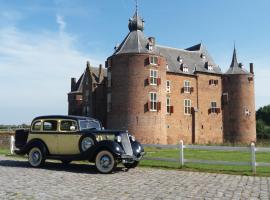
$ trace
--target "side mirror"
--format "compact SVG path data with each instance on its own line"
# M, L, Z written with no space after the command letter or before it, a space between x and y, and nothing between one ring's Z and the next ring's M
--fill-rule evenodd
M74 126L70 126L70 131L75 131L76 129L76 127Z

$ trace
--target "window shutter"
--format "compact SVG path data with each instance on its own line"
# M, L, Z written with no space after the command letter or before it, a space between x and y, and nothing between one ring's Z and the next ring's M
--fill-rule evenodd
M157 109L158 111L161 110L161 102L157 102Z
M149 55L148 59L148 63L146 64L150 65L151 63L151 57Z
M211 114L211 108L208 109L208 114Z
M248 77L248 81L253 81L253 77Z
M194 92L194 88L192 86L190 89L190 93Z
M147 110L150 111L151 106L151 102L149 100L147 103Z
M211 85L211 80L209 80L209 85Z
M170 113L173 113L174 111L174 107L172 106L170 106Z
M217 85L218 84L218 80L214 80L214 84Z
M145 79L146 85L150 85L150 77L147 77L146 81Z
M184 93L184 87L181 88L181 93Z
M221 112L220 108L216 108L216 113L220 113Z
M157 85L160 85L161 83L161 78L157 78Z

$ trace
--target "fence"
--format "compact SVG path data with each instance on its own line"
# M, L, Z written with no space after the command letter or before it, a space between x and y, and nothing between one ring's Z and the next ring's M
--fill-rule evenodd
M256 167L259 166L270 167L270 163L256 162L256 152L270 152L270 148L255 147L255 144L253 143L248 147L240 147L218 146L210 146L188 145L184 145L182 140L179 145L169 145L149 144L145 144L144 147L155 147L165 149L179 149L179 159L169 158L156 158L146 157L143 159L148 160L166 161L171 162L179 162L180 166L182 167L186 163L194 163L209 164L226 165L233 166L231 165L240 166L251 166L252 170L253 173L256 174ZM184 153L184 149L208 150L211 151L239 151L250 152L250 156L251 160L250 162L237 162L210 160L187 159L185 159L184 154Z

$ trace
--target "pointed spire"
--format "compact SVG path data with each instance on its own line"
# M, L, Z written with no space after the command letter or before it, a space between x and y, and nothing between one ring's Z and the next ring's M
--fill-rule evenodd
M234 43L234 48L232 60L230 67L239 67L239 65L237 61L237 57L235 45Z

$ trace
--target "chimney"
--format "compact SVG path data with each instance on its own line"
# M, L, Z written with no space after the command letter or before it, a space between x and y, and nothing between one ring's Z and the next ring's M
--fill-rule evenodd
M253 63L250 63L250 73L253 74L254 74L254 68Z
M76 78L71 78L71 92L74 91L75 91L76 83Z
M104 75L103 74L102 64L100 64L99 67L99 75L98 73L99 82L102 80Z

